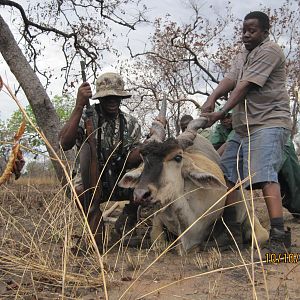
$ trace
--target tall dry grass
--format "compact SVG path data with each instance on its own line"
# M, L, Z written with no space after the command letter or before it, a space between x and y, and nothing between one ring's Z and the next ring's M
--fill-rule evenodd
M112 299L135 299L144 294L153 294L156 290L136 290L142 281L153 272L159 274L162 262L169 259L175 265L182 260L177 252L169 252L169 246L159 248L153 246L148 249L129 249L121 239L112 249L107 243L101 257L104 267L102 271L97 253L91 248L81 256L75 256L72 249L76 244L78 237L83 235L87 244L92 245L85 221L81 216L76 206L74 198L69 199L65 192L56 181L37 178L24 178L20 181L2 186L0 193L0 232L1 236L0 253L0 299L84 299L90 294L91 299L106 298L105 293ZM244 258L242 264L238 259L235 265L226 266L222 263L221 254L214 250L200 256L198 252L193 254L182 263L182 271L187 267L192 271L179 275L177 267L166 276L167 283L159 287L157 292L186 280L191 280L228 270L244 268L248 270L251 265L248 259ZM103 272L105 274L106 293L103 285ZM115 286L120 286L116 292ZM174 279L175 274L179 276Z
M183 259L170 251L177 245L176 241L164 247L152 245L149 249L129 249L122 238L111 247L109 237L102 253L93 247L95 242L87 225L87 221L80 213L76 206L78 199L74 192L70 177L66 172L71 188L71 194L67 197L66 192L55 180L47 178L23 178L17 183L11 183L1 186L0 195L0 294L2 299L135 299L150 299L151 295L159 295L171 287L201 278L203 282L212 276L224 274L233 270L237 270L246 276L245 283L252 298L257 299L259 294L268 298L267 286L264 291L257 292L256 287L257 275L254 262L239 249L229 261L223 260L224 256L215 251L209 252L205 257L194 255L191 260L185 254ZM80 235L90 247L82 256L76 256L72 250ZM215 283L209 290L209 295L213 296L218 294ZM163 283L146 289L148 281L158 283L157 277ZM164 299L173 299L176 295L171 291ZM202 290L205 295L205 286L199 288L200 295ZM53 152L54 159L58 159L57 155ZM41 138L48 142L40 132ZM266 278L262 282L266 287ZM203 298L197 295L196 299Z
M0 255L2 282L8 293L1 294L4 298L10 294L21 295L31 295L39 299L44 293L49 294L45 297L63 297L65 293L70 297L78 295L73 291L87 286L97 288L102 286L102 281L92 256L86 258L88 263L83 266L71 257L70 250L73 244L72 236L80 234L82 221L74 205L57 186L43 180L29 179L27 184L7 185L2 188L0 213L1 227L1 240ZM42 291L40 296L37 292Z
M54 187L60 184L59 183L59 182L55 176L43 176L39 177L33 176L25 176L27 177L21 176L16 182L15 180L15 185L18 186L23 186L21 185L30 186L45 186Z

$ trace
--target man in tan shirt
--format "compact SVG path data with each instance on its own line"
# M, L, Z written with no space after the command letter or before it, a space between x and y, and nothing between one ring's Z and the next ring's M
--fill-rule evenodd
M285 57L279 45L269 40L269 19L267 15L261 12L256 11L249 14L244 18L242 39L246 50L238 54L233 63L231 69L209 97L202 107L202 115L209 118L207 126L209 127L217 121L225 117L228 111L233 109L233 128L236 133L228 144L222 157L222 166L227 182L228 188L232 188L240 179L249 178L243 186L247 188L261 188L263 193L268 210L271 225L269 242L265 249L270 252L282 253L290 251L291 241L290 231L284 231L282 203L278 178L278 173L283 161L283 148L290 134L291 125L289 105L289 99L285 85ZM229 99L220 111L214 112L216 100L231 91ZM227 205L235 202L235 193L230 193L227 200ZM235 224L231 220L227 220L233 231L237 233ZM226 210L234 210L234 206L225 210L224 217L226 221Z

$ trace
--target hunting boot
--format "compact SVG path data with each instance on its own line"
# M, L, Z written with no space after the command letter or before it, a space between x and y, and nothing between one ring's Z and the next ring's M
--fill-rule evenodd
M287 230L280 230L276 228L271 228L270 231L270 237L268 242L264 247L265 250L266 248L268 252L273 253L289 253L291 250L291 230L288 226Z
M138 224L138 225L136 229L136 247L138 247L142 249L149 248L150 248L151 244L151 238L150 234L152 229L152 223L153 217L157 208L158 207L154 204L145 204L147 205L140 204L137 212Z
M287 226L287 230L282 231L277 229L278 228L271 228L270 233L270 239L269 243L271 252L286 253L291 252L291 228Z
M277 258L279 258L278 254L289 253L291 252L291 230L288 226L287 230L280 230L276 228L271 228L270 231L270 236L268 242L264 245L262 247L260 251L261 256L262 260L263 260L267 259L268 255L275 254L277 255ZM253 258L256 260L260 260L260 258L258 253L257 250Z
M124 208L122 213L117 220L115 224L115 230L117 234L119 239L128 232L134 228L133 231L123 238L124 245L129 247L138 248L150 248L150 241L151 219L150 222L147 218L152 211L149 207L143 207L137 204L129 203ZM137 222L141 223L135 229ZM115 239L117 238L113 237Z
M236 213L236 208L233 206L230 207L226 207L223 214L223 220L226 225L229 229L226 228L221 219L219 219L213 227L212 232L210 236L208 241L203 243L200 247L201 250L206 250L210 248L215 247L219 249L224 251L236 246L235 241L239 248L243 248L244 246L243 227L243 223L237 222Z
M227 240L229 246L233 246L238 245L238 247L243 248L244 246L243 228L243 224L237 221L237 216L236 207L234 206L230 206L225 208L223 215L223 219L228 229L226 229L226 233L228 240L228 242Z
M87 216L88 220L88 224L93 235L98 249L101 254L104 253L108 245L108 239L106 229L104 222L102 218L102 213L100 209L96 210L92 209ZM71 249L73 254L76 256L84 256L89 254L95 251L94 245L90 240L80 236L75 246Z
M117 233L121 236L123 235L129 231L134 228L137 222L137 215L138 205L133 203L130 203L125 205L123 210L121 214L119 216L115 223L115 229Z

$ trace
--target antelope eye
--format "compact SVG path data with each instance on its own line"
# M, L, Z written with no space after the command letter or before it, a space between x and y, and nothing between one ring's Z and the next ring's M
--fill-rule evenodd
M177 155L173 158L177 163L178 161L178 163L182 161L182 156L181 155Z

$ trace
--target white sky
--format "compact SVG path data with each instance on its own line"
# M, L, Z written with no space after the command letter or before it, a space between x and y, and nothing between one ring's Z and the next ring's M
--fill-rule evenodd
M145 3L149 10L148 16L152 21L157 17L164 17L167 13L171 15L171 17L179 23L185 23L190 19L191 11L188 7L188 1L184 0L141 0ZM282 0L274 0L260 1L256 0L248 1L233 0L231 3L234 15L238 18L242 18L249 12L255 10L259 10L261 4L273 8L279 7L284 1ZM138 27L136 31L130 33L130 45L135 47L137 49L143 49L145 44L151 31L151 25L143 25ZM0 92L0 119L4 120L8 118L17 107L11 99L2 92ZM57 57L57 47L49 42L48 47L48 51L49 55L43 61L44 65L49 65L59 73L63 62ZM12 88L17 86L16 80L0 54L0 74L5 82L8 82ZM221 0L211 0L209 1L203 1L202 9L205 16L208 8L211 4L215 11L221 15L224 8L225 2ZM62 80L57 80L50 86L50 98L57 94L61 94L61 84ZM0 12L1 14L9 25L13 33L17 31L11 21L11 17L8 13L6 8L0 7ZM117 71L112 61L103 66L103 72L108 71ZM21 94L18 94L18 98L25 107L28 103L25 96ZM120 41L120 49L125 46L126 40ZM128 51L124 47L124 57L128 57L129 55ZM16 1L21 4L28 2L24 0ZM121 30L119 26L115 32ZM201 3L199 0L195 0L197 3Z

